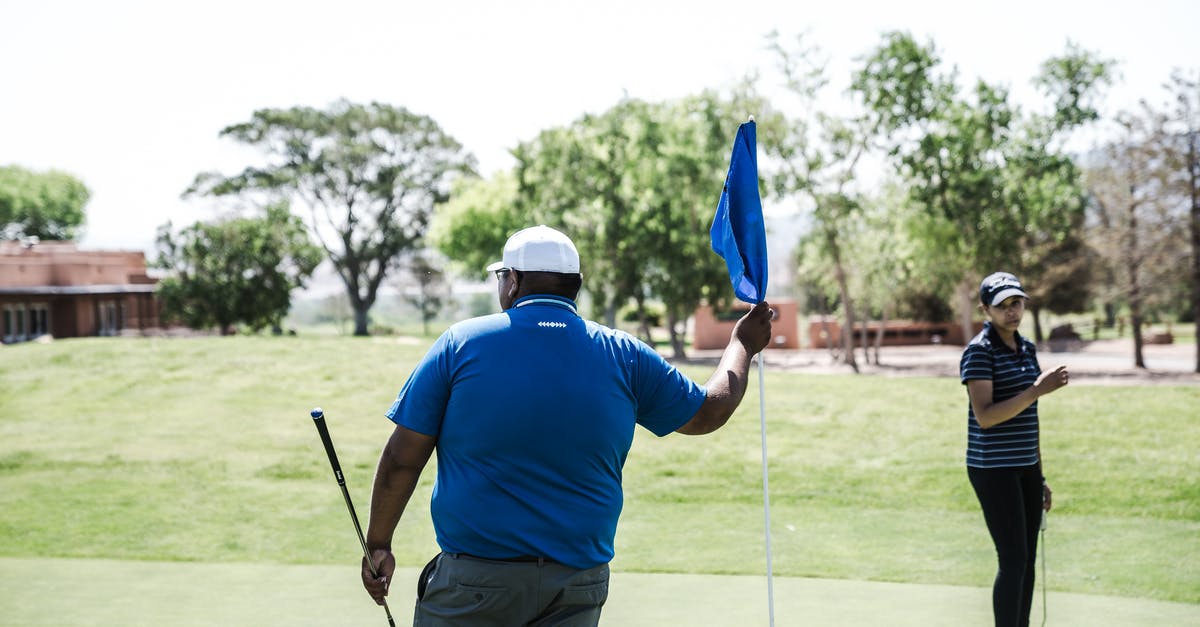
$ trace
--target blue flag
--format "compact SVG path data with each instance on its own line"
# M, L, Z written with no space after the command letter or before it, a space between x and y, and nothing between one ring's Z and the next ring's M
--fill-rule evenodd
M765 229L759 192L757 169L756 126L752 120L739 126L732 151L728 173L710 231L712 249L725 260L735 294L740 300L753 304L764 301L767 284L767 251Z

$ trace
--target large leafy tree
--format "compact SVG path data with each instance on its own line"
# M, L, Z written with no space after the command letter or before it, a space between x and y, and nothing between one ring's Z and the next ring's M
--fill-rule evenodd
M588 114L566 127L549 129L514 150L517 161L517 214L563 228L571 234L584 260L585 285L609 325L614 325L618 309L632 300L644 328L648 302L655 298L664 304L674 354L683 356L682 324L703 299L720 304L732 296L721 260L711 252L707 233L725 174L730 142L738 125L749 112L762 112L766 105L745 85L726 96L711 91L677 101L653 103L628 98L602 114ZM758 115L760 127L770 127L770 115Z
M463 178L456 181L450 199L437 207L429 231L428 242L446 257L465 275L483 277L485 266L500 259L502 248L508 237L519 229L530 225L529 220L517 211L516 180L512 171L498 173L489 178Z
M872 113L874 125L909 192L909 200L934 220L952 225L950 229L929 229L927 236L939 239L932 247L946 263L959 266L958 297L964 334L970 335L975 280L983 272L1003 268L1035 273L1049 261L1046 257L1062 253L1062 245L1078 228L1083 205L1078 173L1063 152L1061 138L1072 129L1097 117L1091 102L1110 80L1113 64L1071 45L1063 56L1047 60L1035 81L1054 100L1049 116L1025 116L1009 102L1006 89L980 80L962 96L953 73L939 72L940 60L932 44L922 45L906 33L892 32L865 58L851 85ZM1075 278L1068 272L1058 279L1069 282Z
M65 172L57 170L38 172L14 165L0 167L0 238L13 239L24 237L35 237L48 240L67 240L75 238L85 221L84 207L89 200L90 192L81 180Z
M345 286L355 318L355 336L368 334L368 313L385 278L398 267L403 252L419 249L435 204L446 200L456 177L473 173L474 159L432 119L395 106L378 103L363 105L341 100L323 110L307 107L257 110L249 121L224 128L220 135L259 149L267 159L265 165L248 167L234 176L206 173L199 175L186 193L221 195L263 194L293 199L310 210L310 226Z
M651 121L644 137L651 140L639 142L639 166L632 181L641 188L650 209L641 224L639 240L650 256L645 268L645 282L648 292L663 303L673 352L676 357L684 356L683 325L703 300L719 308L732 301L732 290L724 262L712 251L709 231L729 163L730 148L738 124L744 121L748 112L755 112L760 137L768 143L779 133L780 117L747 88L725 97L710 91L663 105L657 113L658 122ZM637 310L645 326L644 300L636 299Z
M1040 313L1044 309L1056 313L1082 312L1088 305L1095 261L1085 242L1086 193L1081 172L1063 145L1073 129L1098 120L1097 102L1105 86L1112 83L1114 63L1069 43L1064 54L1045 60L1033 82L1053 103L1050 113L1029 115L1022 118L1004 147L1004 206L1015 218L1019 255L1013 267L1033 287L1031 309L1037 342L1044 340Z
M861 67L854 73L852 88L874 115L874 128L878 129L895 167L909 190L909 201L954 228L930 230L930 236L949 236L932 246L946 263L956 263L967 277L988 264L1003 247L988 240L985 235L1004 229L990 210L999 204L1001 173L997 155L1012 116L1004 91L980 81L972 89L972 98L958 98L954 75L938 72L941 61L932 44L922 45L905 33L886 33L884 41L865 58ZM961 306L965 336L970 336L970 306ZM960 300L969 301L969 279L959 283Z
M600 115L587 114L569 126L545 130L534 139L520 144L513 153L517 160L518 212L531 217L531 222L543 222L564 228L572 237L584 261L585 285L609 325L614 326L618 307L640 293L642 264L637 259L641 250L639 223L648 207L637 197L643 190L637 188L631 179L638 166L631 154L639 140L654 141L634 136L640 124L649 118L650 104L635 100L626 100Z
M286 204L278 203L267 207L261 216L228 218L207 222L197 222L176 232L169 223L159 228L157 240L158 256L157 265L171 273L158 284L157 293L167 317L177 318L192 328L218 327L223 334L232 333L237 324L244 324L256 331L268 327L279 327L289 308L291 291L304 285L321 259L321 250L310 241L304 223L289 211Z

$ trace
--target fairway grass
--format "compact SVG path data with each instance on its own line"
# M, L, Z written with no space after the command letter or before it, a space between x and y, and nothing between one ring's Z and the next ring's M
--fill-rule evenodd
M381 416L428 343L392 338L294 337L212 337L181 339L85 339L0 347L0 558L62 558L139 563L247 564L339 567L356 563L360 548L307 410L323 405L351 494L365 524L375 462L392 426ZM837 376L768 372L766 382L774 571L779 577L860 580L983 589L992 581L995 557L963 466L966 396L956 379ZM1044 467L1056 497L1045 538L1050 591L1200 604L1200 386L1067 387L1042 402ZM765 570L757 388L725 429L709 436L656 438L639 429L625 472L626 495L613 569L626 574L761 575ZM419 568L436 550L427 508L434 475L432 463L397 531L394 549L401 566ZM683 369L696 379L706 380L709 370L691 365Z

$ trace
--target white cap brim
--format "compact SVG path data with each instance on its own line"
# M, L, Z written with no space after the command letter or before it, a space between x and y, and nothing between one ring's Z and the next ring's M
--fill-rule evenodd
M494 272L501 269L505 267L504 262L502 261L498 261L488 265L485 269L488 272Z
M1018 288L1009 288L1001 291L994 296L989 306L996 306L1012 296L1020 296L1024 298L1029 298L1027 294L1022 290Z

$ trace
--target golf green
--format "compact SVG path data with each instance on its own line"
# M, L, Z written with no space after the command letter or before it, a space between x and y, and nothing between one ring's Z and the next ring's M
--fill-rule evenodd
M176 563L78 559L0 558L0 623L9 626L250 626L285 625L342 626L387 625L383 610L373 604L359 586L357 569L351 565L331 566L180 562ZM775 577L774 584L775 625L829 625L954 626L990 624L989 591L984 588L821 579ZM765 576L680 575L615 572L602 624L623 626L656 625L725 626L768 624L768 596ZM1121 625L1126 627L1200 625L1200 605L1050 591L1048 599L1049 626ZM398 626L411 623L415 569L398 569L390 604ZM1041 623L1042 602L1040 585L1032 619L1035 625Z

